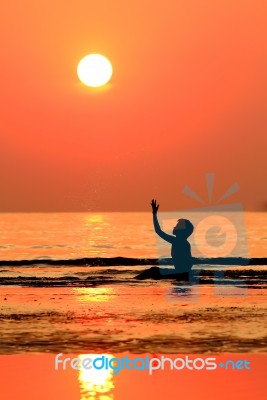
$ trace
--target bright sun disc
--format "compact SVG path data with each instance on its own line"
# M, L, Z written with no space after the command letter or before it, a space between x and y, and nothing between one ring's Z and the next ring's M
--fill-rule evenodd
M90 54L81 59L78 65L77 70L77 74L81 82L88 86L93 87L99 87L105 85L110 79L112 75L112 66L110 62L107 58L102 55L98 54Z

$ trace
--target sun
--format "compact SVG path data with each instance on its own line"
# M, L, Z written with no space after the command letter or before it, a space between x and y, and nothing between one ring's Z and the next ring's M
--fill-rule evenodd
M91 54L82 58L79 63L77 67L77 74L81 82L90 87L100 87L106 84L111 78L113 70L110 61L104 56L100 54Z

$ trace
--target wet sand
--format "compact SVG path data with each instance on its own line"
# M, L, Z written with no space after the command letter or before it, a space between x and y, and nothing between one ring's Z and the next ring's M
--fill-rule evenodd
M0 269L0 398L11 400L22 398L43 400L50 399L82 400L191 399L247 400L254 399L261 400L266 398L266 363L267 357L266 314L266 214L262 213L245 213L248 225L247 240L243 240L236 256L226 260L218 259L198 259L195 267L200 278L194 284L170 280L158 281L152 280L138 281L133 278L144 269L158 264L159 253L151 223L151 213L120 213L95 215L68 214L2 214L2 233ZM64 357L96 353L119 357L128 354L176 357L183 355L208 357L215 355L219 360L234 359L246 359L251 361L251 370L181 371L157 371L151 376L142 371L122 371L119 375L105 374L82 374L74 370L54 371L55 353L64 353ZM169 260L161 260L161 264L170 265ZM248 242L249 252L245 250Z
M1 399L10 400L22 398L44 400L56 400L60 399L69 400L160 400L167 399L234 400L265 400L267 395L266 382L266 364L267 354L232 354L215 355L218 363L223 362L230 358L234 361L245 359L250 363L250 370L217 369L212 371L200 370L156 370L151 376L146 371L124 370L115 376L111 371L100 370L95 373L84 371L76 371L70 368L55 370L55 354L47 354L0 356L1 384ZM80 353L66 354L63 357L81 357ZM172 358L182 356L178 354L174 355L165 354L166 357ZM113 354L109 357L121 357L126 354ZM97 356L90 353L90 357ZM155 358L160 356L154 354Z
M211 352L264 352L267 348L266 328L267 324L266 302L267 298L267 290L250 287L244 292L239 288L232 292L226 287L214 287L214 285L202 285L170 284L159 282L152 282L140 285L133 282L127 286L118 284L95 287L48 287L44 288L5 286L0 287L0 318L1 322L0 329L1 335L0 354L9 354L31 352L62 352L66 353L90 351L121 352L127 351L135 353L194 353L205 354Z

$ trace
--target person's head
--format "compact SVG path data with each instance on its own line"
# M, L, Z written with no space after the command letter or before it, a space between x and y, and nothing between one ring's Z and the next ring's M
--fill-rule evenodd
M192 223L189 220L185 219L179 219L177 222L176 226L173 229L173 234L177 237L181 238L182 239L187 239L192 233L194 229L194 227Z

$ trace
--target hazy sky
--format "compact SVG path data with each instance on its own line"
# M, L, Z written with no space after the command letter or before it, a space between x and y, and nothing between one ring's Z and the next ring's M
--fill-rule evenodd
M259 209L267 198L266 182L267 74L267 0L173 0L161 1L143 0L127 1L123 0L89 1L13 0L2 3L0 12L1 42L0 174L1 184L0 211L132 211L149 209L148 202L153 196L160 201L161 209L168 210L198 206L197 202L186 197L180 190L187 184L207 200L204 174L208 172L216 172L215 199L221 196L232 183L237 182L242 190L231 199L243 202L247 209ZM110 84L105 90L93 90L81 85L76 74L77 63L84 55L95 52L105 54L113 64L114 74Z

